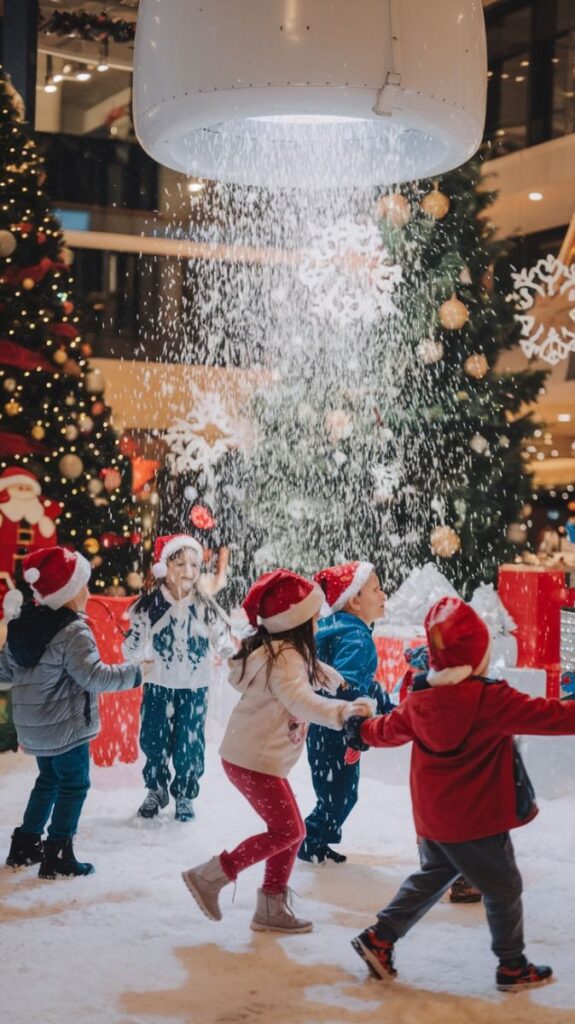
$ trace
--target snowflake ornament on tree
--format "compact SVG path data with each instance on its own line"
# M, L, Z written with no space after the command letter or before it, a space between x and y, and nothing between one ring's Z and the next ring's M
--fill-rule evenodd
M522 329L521 347L526 356L541 359L554 366L575 350L575 264L568 267L552 254L538 261L534 267L516 272L512 275L516 291L512 296L519 312L515 315Z
M331 318L343 326L359 321L371 323L380 315L389 316L398 314L392 296L402 277L402 267L391 263L390 255L383 245L380 232L376 225L368 222L361 223L349 218L342 218L332 225L314 230L309 248L304 255L298 269L299 278L311 293L311 309L318 318Z
M173 474L188 472L202 472L207 476L209 490L213 486L215 466L224 455L233 448L242 447L245 441L245 432L243 426L231 417L225 408L220 395L215 391L203 392L194 388L191 395L192 408L185 419L178 419L166 430L165 439L169 448L168 460Z

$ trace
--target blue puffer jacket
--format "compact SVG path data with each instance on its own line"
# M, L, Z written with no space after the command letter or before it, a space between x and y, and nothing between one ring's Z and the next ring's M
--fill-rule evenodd
M36 756L52 756L64 753L97 736L100 726L97 696L99 692L130 689L141 684L140 669L131 664L108 666L101 661L93 635L84 616L64 607L56 611L31 603L24 605L20 617L9 622L6 647L0 652L0 681L12 684L12 712L19 742L26 753Z
M330 665L343 676L347 685L335 694L339 699L353 700L362 696L367 696L375 699L377 706L375 713L379 715L388 713L394 707L387 693L374 678L377 668L377 654L372 635L372 628L356 616L344 611L340 611L320 620L316 640L319 659Z

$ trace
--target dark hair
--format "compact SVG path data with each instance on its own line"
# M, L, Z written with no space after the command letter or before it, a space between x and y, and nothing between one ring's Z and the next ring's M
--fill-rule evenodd
M327 683L327 678L321 667L318 659L312 617L302 624L292 629L276 633L270 633L264 626L259 626L256 632L248 637L243 639L239 651L233 656L233 660L239 660L243 662L241 679L243 678L247 658L254 651L263 646L269 659L268 672L268 678L275 661L281 652L281 648L275 651L272 645L273 641L281 641L284 645L293 647L302 658L306 666L310 683L321 685Z

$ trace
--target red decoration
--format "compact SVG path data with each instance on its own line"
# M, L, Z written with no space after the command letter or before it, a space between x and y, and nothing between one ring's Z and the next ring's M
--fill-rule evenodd
M558 697L561 670L560 657L560 610L562 606L575 606L575 589L566 587L566 573L540 566L514 565L504 565L499 569L498 592L501 600L517 624L518 666L545 669L547 673L547 697Z
M116 547L120 547L125 545L129 542L129 538L110 532L105 532L100 537L100 541L102 548L109 549Z
M74 303L68 300L63 303L63 308L65 315L69 315L73 312L74 308Z
M91 744L91 755L95 763L101 766L111 766L118 760L123 763L135 763L140 755L138 742L140 719L141 687L127 691L101 694L99 700L101 725L99 735ZM87 604L87 612L101 658L107 664L116 664L124 661L121 649L125 633L129 626L126 612L136 598L90 597Z
M12 230L18 230L21 234L26 235L30 233L33 229L33 225L28 222L21 222L12 226Z
M30 350L16 343L6 340L0 339L0 364L11 366L23 370L33 370L39 367L50 374L54 373L54 366L41 354Z
M56 262L44 256L36 265L25 267L21 267L14 265L6 267L3 271L1 281L9 287L13 287L21 284L26 279L30 279L36 284L43 280L46 274L54 270L65 270L64 265Z
M146 484L153 480L156 473L160 465L158 461L140 457L132 458L132 493L136 494L140 492Z
M103 414L105 410L105 406L103 402L98 401L93 404L91 408L92 414L96 416Z
M50 329L52 334L54 334L60 337L71 339L76 339L79 334L78 327L65 323L59 323L53 325Z
M44 244L46 241L47 237L45 233L41 231L39 231L36 236L38 244Z
M9 432L0 431L0 452L5 456L25 455L34 454L44 455L48 453L48 449L43 445L22 436L22 435Z
M136 439L127 435L122 435L119 440L119 449L122 454L131 457L137 456L139 448L139 445Z
M189 515L189 519L196 528L204 530L212 529L216 524L208 509L204 506L196 505L192 507Z

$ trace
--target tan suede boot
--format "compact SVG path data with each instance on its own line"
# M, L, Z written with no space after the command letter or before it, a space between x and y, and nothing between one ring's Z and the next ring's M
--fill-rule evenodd
M218 900L221 889L231 881L223 870L219 856L215 856L203 864L182 873L183 881L205 915L212 920L221 920L222 916Z
M314 927L311 921L297 918L288 902L289 891L287 887L282 893L265 893L262 889L258 889L256 911L251 922L251 928L255 931L271 931L297 934L311 931Z

